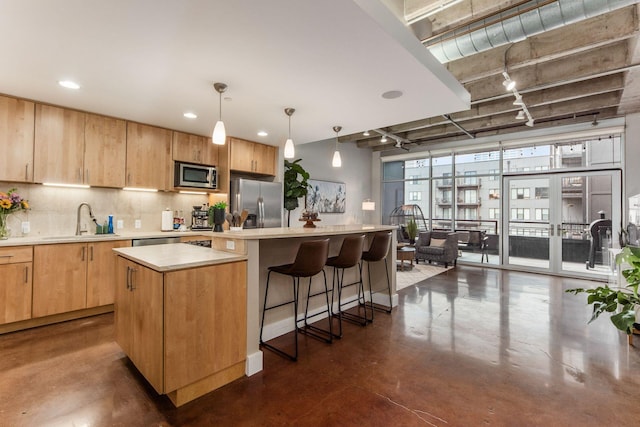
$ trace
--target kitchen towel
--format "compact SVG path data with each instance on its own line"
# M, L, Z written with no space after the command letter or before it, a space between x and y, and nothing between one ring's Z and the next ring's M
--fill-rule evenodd
M162 210L162 214L161 229L163 231L173 231L173 211L172 211L168 209L163 211Z

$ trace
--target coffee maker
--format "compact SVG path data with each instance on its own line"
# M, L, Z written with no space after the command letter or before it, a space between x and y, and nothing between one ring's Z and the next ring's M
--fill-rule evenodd
M208 210L206 209L202 210L202 206L193 206L192 217L192 223L191 230L212 230L212 226L209 225L208 216Z

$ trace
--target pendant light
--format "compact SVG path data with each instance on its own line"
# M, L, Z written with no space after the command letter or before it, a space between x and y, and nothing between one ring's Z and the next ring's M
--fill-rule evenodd
M332 166L335 167L341 167L342 161L341 163L341 158L340 153L338 149L338 133L342 130L341 126L334 126L333 129L335 133L336 131L336 148L333 157L332 162Z
M291 159L295 157L295 150L293 142L291 136L291 116L296 110L292 108L285 108L284 112L289 118L289 127L288 138L286 141L284 148L284 158Z
M217 145L224 145L226 138L226 132L224 124L222 120L222 116L221 97L222 93L226 91L227 85L223 83L214 83L214 88L219 94L219 119L216 124L214 128L212 139L213 143Z

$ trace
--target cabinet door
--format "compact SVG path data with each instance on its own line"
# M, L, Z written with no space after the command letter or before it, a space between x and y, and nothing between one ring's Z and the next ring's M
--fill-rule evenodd
M132 308L134 315L134 320L132 329L133 335L133 354L131 358L136 366L158 393L164 393L163 340L163 274L137 264L133 264L131 274L131 291L134 295Z
M46 105L36 104L35 115L34 171L34 181L39 183L46 182L79 184L83 183L84 130L85 120L85 113L70 110Z
M253 172L254 160L253 155L254 147L254 143L244 140L233 138L229 138L230 148L230 169L232 170L248 172Z
M126 121L92 114L87 114L85 126L84 176L84 183L93 186L121 188L125 186L126 144Z
M130 282L130 269L136 264L116 255L115 281L114 322L114 330L115 340L122 349L124 353L131 358L133 353L133 336L132 332L134 323L133 310L133 293L129 290Z
M255 144L254 151L254 172L266 175L270 175L275 176L276 147L263 144Z
M218 162L218 146L212 143L210 138L179 132L173 132L173 148L172 150L173 160L178 161L200 164L212 166L216 166Z
M86 307L86 287L87 245L83 243L40 245L34 247L33 300L33 318L82 309Z
M165 391L170 392L245 360L246 356L246 261L177 271L165 273ZM200 334L196 331L207 331Z
M33 155L34 133L34 103L9 97L0 96L0 150L2 154L0 158L0 181L33 182Z
M19 263L0 265L0 297L0 324L14 322L29 319L31 318L32 280L32 263Z
M92 243L88 244L87 286L86 308L90 308L114 303L114 299L116 275L116 262L117 256L112 250L113 248L126 247L131 245L130 240L124 241L113 241Z
M165 129L135 123L127 122L127 149L126 172L126 186L130 187L149 188L164 190L168 190L173 188L171 152L172 132Z

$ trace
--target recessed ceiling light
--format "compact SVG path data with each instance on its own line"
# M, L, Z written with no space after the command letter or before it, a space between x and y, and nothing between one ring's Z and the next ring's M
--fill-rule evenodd
M64 81L59 81L58 84L63 87L70 89L79 89L80 87L80 85L72 81L68 80L62 80Z
M186 112L182 115L186 118L192 119L196 119L198 117L195 113L191 112Z
M382 94L382 97L386 99L393 99L401 97L403 94L403 92L398 90L390 90L392 91L388 91Z
M261 131L263 130L259 131L258 131L257 135L261 137L265 137L269 135L268 134L266 131Z

